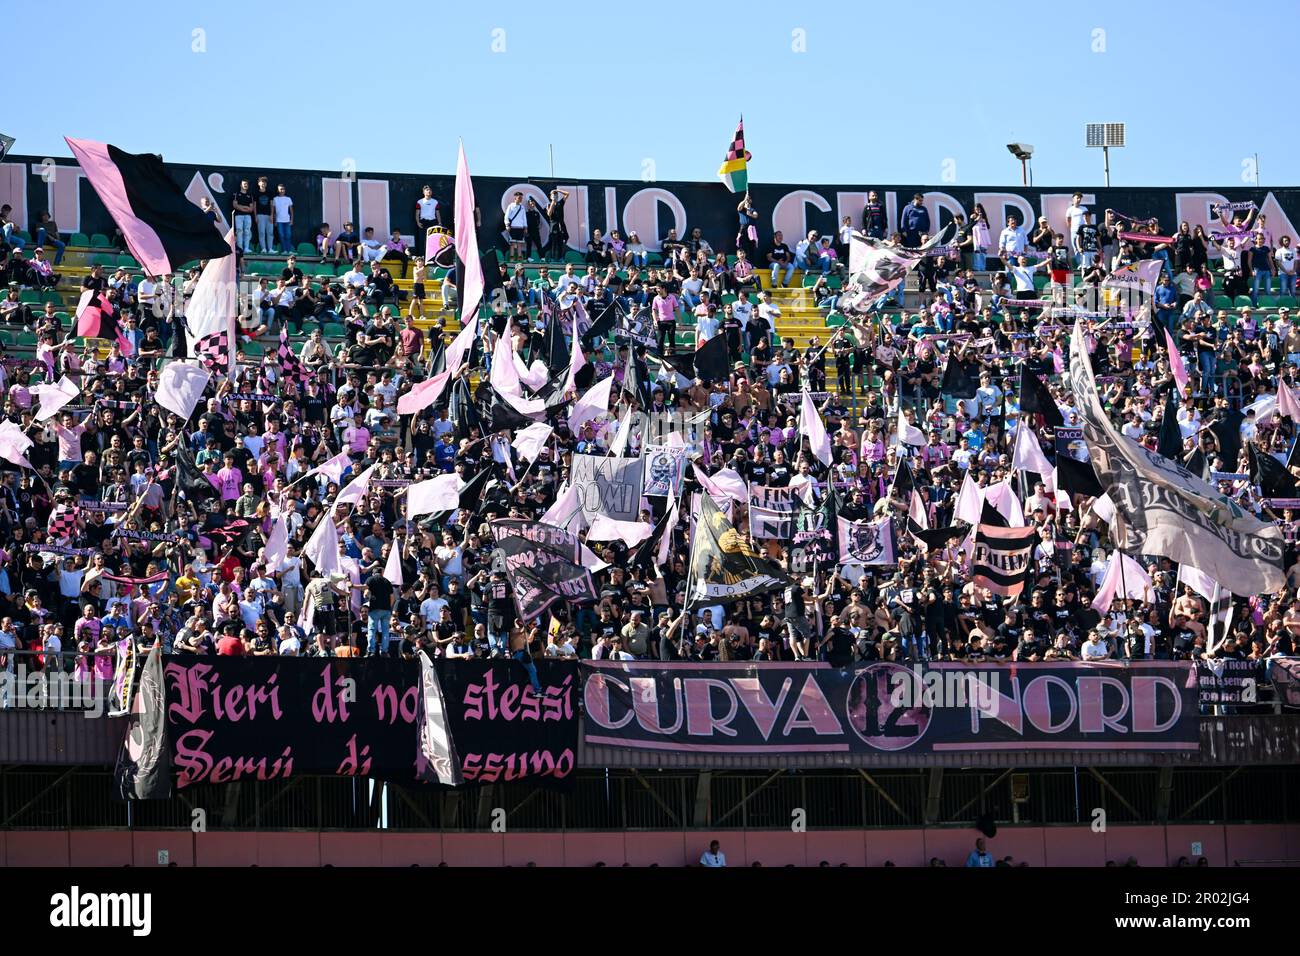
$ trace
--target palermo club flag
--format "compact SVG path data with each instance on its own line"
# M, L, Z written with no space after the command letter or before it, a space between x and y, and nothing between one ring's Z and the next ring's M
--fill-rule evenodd
M853 521L840 517L838 523L840 559L842 564L870 566L896 564L895 547L892 518L885 517L875 521Z
M748 192L747 163L752 156L745 148L743 117L741 117L723 162L718 170L718 176L731 193Z
M535 521L516 519L501 519L492 522L490 526L497 545L504 558L506 574L513 591L519 616L525 622L533 621L557 601L573 604L592 603L598 598L589 563L593 560L574 533Z
M784 589L790 580L781 567L761 555L746 538L738 533L732 523L714 502L710 493L701 496L701 513L696 525L690 557L689 584L686 602L687 611L703 606L733 603L750 597Z
M1133 553L1166 557L1180 564L1213 569L1219 583L1236 594L1257 594L1277 590L1285 585L1282 561L1285 545L1280 527L1266 524L1186 467L1145 449L1116 430L1101 405L1081 323L1075 323L1067 375L1096 477L1122 519L1126 534L1122 546Z
M110 144L64 137L82 170L122 233L131 253L151 275L163 276L177 272L184 263L197 259L213 259L231 256L231 250L206 214L188 198L166 171L161 157L155 154L129 154Z
M237 376L237 366L233 359L236 349L236 325L239 307L235 256L231 255L210 259L202 271L185 310L186 335L189 352L214 374L228 377L233 382ZM227 232L225 240L227 251L233 253L234 235L232 230Z
M171 765L165 711L166 706L161 645L156 643L149 651L134 695L129 703L127 728L115 769L115 796L122 800L140 800L167 799L171 794Z
M420 728L415 775L421 782L434 782L452 786L464 783L461 765L451 730L444 696L436 670L428 654L420 654L422 691L419 701L418 723Z
M474 219L475 197L462 142L459 148L455 184L454 207L455 235L455 249L458 262L457 271L460 280L459 295L462 325L477 316L479 307L485 295L485 273L479 251Z
M980 524L975 533L975 549L972 561L973 580L976 584L1004 597L1013 597L1020 594L1025 584L1034 546L1038 540L1037 529L1032 526L1013 528Z

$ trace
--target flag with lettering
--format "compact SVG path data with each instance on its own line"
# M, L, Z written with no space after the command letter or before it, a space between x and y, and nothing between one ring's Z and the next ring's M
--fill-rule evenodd
M979 524L975 536L975 548L972 565L974 583L1004 597L1018 596L1024 588L1031 564L1033 548L1038 543L1038 531L1032 526L1013 528Z
M598 596L582 544L574 533L541 522L518 519L499 519L491 523L490 527L498 548L503 556L507 578L512 588L519 616L524 622L531 622L555 603L580 604L594 602Z

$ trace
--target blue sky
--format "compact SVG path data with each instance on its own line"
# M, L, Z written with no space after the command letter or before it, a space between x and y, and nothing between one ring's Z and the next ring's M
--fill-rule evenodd
M910 0L887 10L877 4L703 3L420 3L392 0L373 6L336 2L105 4L74 0L56 5L6 3L5 17L15 50L52 50L59 72L43 72L33 96L26 79L7 100L1 131L17 137L17 153L67 158L63 134L110 141L125 149L193 163L334 169L351 157L362 172L453 172L457 135L464 138L472 172L487 175L547 176L551 143L561 178L712 180L740 112L744 112L753 182L1018 185L1020 166L1005 148L1012 141L1034 145L1034 186L1101 186L1102 156L1082 146L1085 122L1126 121L1129 147L1111 153L1112 185L1240 185L1245 161L1258 152L1262 185L1292 184L1300 171L1293 117L1271 92L1264 100L1244 93L1257 69L1270 85L1289 71L1299 16L1287 0L1262 16L1222 2L1047 4ZM103 51L98 79L87 78L95 50ZM468 74L469 94L459 94L450 78Z

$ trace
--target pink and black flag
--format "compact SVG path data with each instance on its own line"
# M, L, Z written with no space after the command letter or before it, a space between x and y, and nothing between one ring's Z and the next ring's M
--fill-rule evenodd
M458 291L461 304L461 321L463 325L477 314L485 289L485 275L479 250L474 219L475 202L473 188L462 143L459 148L456 176L454 203L455 231L455 249L458 262L457 273L460 284Z
M117 343L123 355L129 358L133 347L121 332L115 307L105 294L88 289L82 292L76 311L76 335L80 337L106 339Z
M193 259L211 259L230 255L231 251L212 222L200 208L189 200L167 172L160 156L153 154L129 154L110 144L64 137L84 173L123 235L131 253L151 275L162 276L177 272L183 264Z
M281 327L280 338L277 355L282 376L286 382L294 382L302 388L312 377L299 358L292 350L287 338L287 327Z

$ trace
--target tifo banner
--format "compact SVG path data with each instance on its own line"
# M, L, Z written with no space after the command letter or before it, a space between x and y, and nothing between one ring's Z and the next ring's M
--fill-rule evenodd
M748 485L749 495L749 527L751 536L758 539L790 540L793 533L793 518L796 505L794 489L787 487L772 487L752 484Z
M165 663L166 731L178 790L199 783L226 783L244 779L285 779L306 774L365 776L412 784L421 776L421 684L419 663L383 657L323 660L307 658L256 657L172 658ZM436 667L442 683L447 720L466 782L502 781L530 777L562 781L572 773L577 747L577 668L571 663L542 661L537 665L544 693L535 695L522 664L502 661L438 661Z
M639 519L643 458L609 458L576 454L572 458L570 484L577 492L578 498L588 523L600 513L614 520L635 521Z
M644 448L642 458L644 462L644 481L643 494L648 497L656 497L679 498L686 459L686 447L657 444L648 444Z
M504 213L516 189L545 207L549 189L556 185L571 193L564 207L569 249L584 251L593 230L635 232L656 252L671 227L683 238L696 226L714 247L730 252L729 238L736 234L735 198L713 182L644 182L640 180L588 180L475 176L474 185L482 214L479 242L504 247ZM259 175L266 175L272 192L281 183L294 203L294 242L312 241L316 224L327 223L335 236L345 221L354 220L358 229L370 227L382 238L396 228L411 239L416 228L412 213L426 183L449 214L454 194L453 146L449 141L436 155L446 172L406 174L232 166L219 161L203 165L164 163L164 169L195 205L205 197L213 202L222 231L231 227L231 201L244 179L254 188ZM1054 231L1066 232L1073 186L1026 188L934 186L861 182L835 185L753 184L748 188L756 208L763 212L757 227L762 245L776 229L790 236L804 236L812 229L832 236L845 215L860 229L868 190L877 189L889 231L898 228L899 216L915 193L921 193L936 234L961 212L969 222L976 203L988 213L990 233L996 237L1014 215L1023 225L1045 217ZM1222 231L1224 226L1213 206L1227 202L1238 208L1254 203L1274 236L1298 234L1294 223L1300 223L1300 190L1251 187L1238 182L1217 188L1119 188L1084 190L1083 201L1099 222L1106 208L1120 209L1134 217L1158 219L1162 232L1172 231L1180 221ZM12 205L11 219L26 230L47 209L65 233L113 234L113 222L72 158L9 154L0 168L0 202ZM144 152L159 147L146 138L120 146ZM549 225L541 223L541 241L548 241Z
M1033 549L1039 540L1036 527L1008 528L982 524L977 527L972 565L973 582L1003 596L1015 596L1020 594L1025 584Z
M1180 752L1199 748L1196 672L1191 662L1152 662L1137 664L1036 664L1025 666L938 664L911 667L885 661L849 669L820 664L680 664L584 661L584 741L588 745L703 753L890 752L1130 750L1146 752Z
M1215 704L1248 704L1257 702L1260 688L1267 680L1267 668L1265 660L1256 661L1217 658L1197 662L1197 677L1199 688L1199 700L1202 705Z

